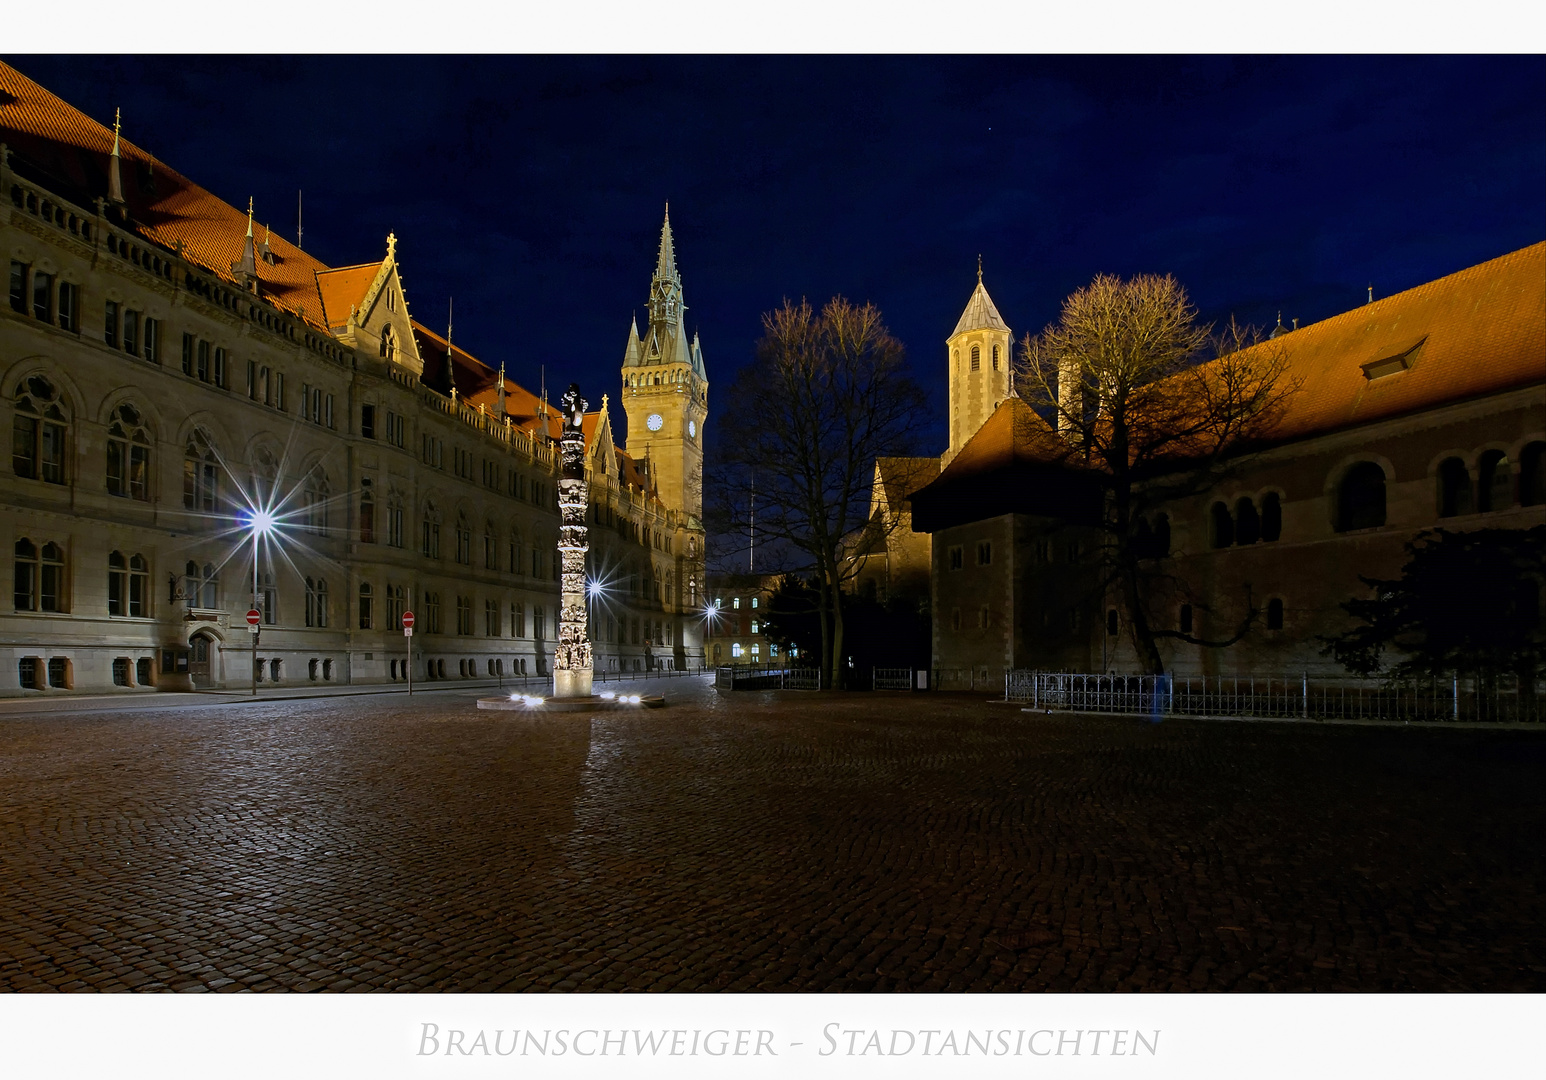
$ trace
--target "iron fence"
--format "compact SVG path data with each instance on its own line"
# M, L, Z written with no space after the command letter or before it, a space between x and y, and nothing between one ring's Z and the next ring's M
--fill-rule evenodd
M816 669L797 668L772 664L721 666L714 668L716 689L732 690L778 689L815 690L820 688L820 672Z
M1005 675L1005 699L1045 710L1162 716L1296 718L1300 719L1479 722L1540 722L1546 718L1546 683L1504 678L1483 682L1458 678L1389 682L1352 678L1271 675L1210 677L1101 675L1011 670Z
M913 686L913 668L884 668L874 667L872 671L872 690L911 690Z

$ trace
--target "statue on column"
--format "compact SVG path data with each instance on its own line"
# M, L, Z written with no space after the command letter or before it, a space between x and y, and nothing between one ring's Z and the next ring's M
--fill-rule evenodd
M560 447L562 469L558 489L561 523L558 546L561 569L561 591L558 638L554 666L554 696L560 699L592 696L593 675L592 651L588 631L585 560L588 549L586 514L588 503L588 484L585 478L582 422L587 403L573 382L561 398L563 419Z

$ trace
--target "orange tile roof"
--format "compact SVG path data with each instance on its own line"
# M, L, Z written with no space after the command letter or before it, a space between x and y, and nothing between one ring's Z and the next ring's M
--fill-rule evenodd
M383 261L350 267L316 272L316 285L326 323L333 329L341 329L346 326L351 310L358 309L371 285L380 271Z
M1304 381L1270 436L1276 442L1298 439L1546 381L1546 242L1539 243L1288 333L1255 348L1285 348L1291 374ZM1364 374L1364 366L1406 353L1410 368L1370 380Z
M105 198L113 132L4 63L0 63L0 138L21 160L12 163L22 175L39 170L38 182L56 185L59 194L92 209L97 198ZM240 260L247 227L247 214L216 197L126 138L120 138L122 187L133 232L174 251L181 241L181 256L233 284L232 264ZM276 262L256 264L264 295L321 328L326 328L315 275L329 268L275 233L267 237ZM254 226L255 244L265 240L266 230L260 215Z

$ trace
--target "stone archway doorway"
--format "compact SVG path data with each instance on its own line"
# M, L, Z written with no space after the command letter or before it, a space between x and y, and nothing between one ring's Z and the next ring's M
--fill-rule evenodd
M195 688L210 688L217 685L219 670L219 641L215 635L205 630L193 635L189 642L189 676Z

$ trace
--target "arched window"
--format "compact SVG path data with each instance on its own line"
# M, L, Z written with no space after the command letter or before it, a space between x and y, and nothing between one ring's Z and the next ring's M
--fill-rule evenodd
M41 376L32 376L20 382L15 393L15 410L13 420L13 470L16 476L56 484L64 484L66 480L66 454L68 418L58 391L49 380Z
M483 540L484 550L484 563L485 569L498 570L498 558L497 535L492 521L486 521Z
M1227 548L1234 543L1234 523L1227 506L1222 502L1216 502L1212 507L1210 513L1210 544L1215 549Z
M1523 449L1520 460L1520 505L1525 506L1534 506L1546 504L1546 460L1546 442L1532 442Z
M390 361L395 360L396 350L396 345L392 327L388 325L383 328L380 343L380 356Z
M975 372L980 371L980 347L974 344L970 349L970 371Z
M127 559L120 551L112 551L109 556L108 610L110 615L140 618L146 615L146 602L148 595L148 564L143 556L137 554Z
M1284 606L1281 598L1272 598L1268 601L1266 613L1266 629L1273 631L1283 630Z
M1260 521L1261 540L1269 542L1280 540L1282 527L1282 511L1280 497L1277 492L1270 492L1263 496Z
M304 520L307 531L323 536L327 535L327 505L329 498L330 488L326 476L319 469L309 474L306 480L303 491Z
M458 515L456 526L456 561L461 564L471 565L471 529L464 515Z
M508 567L510 574L521 575L524 571L521 536L518 529L512 527L508 542Z
M439 517L433 504L426 505L422 522L422 536L421 551L424 557L434 559L440 559L439 536Z
M1255 544L1260 538L1260 519L1253 501L1248 497L1243 497L1237 500L1235 509L1236 531L1235 542L1241 545Z
M1491 450L1482 454L1479 460L1478 508L1481 513L1507 509L1513 504L1510 463L1503 451Z
M373 623L373 601L372 588L368 582L361 582L359 589L358 602L359 628L363 630L371 630Z
M375 543L375 503L370 480L366 479L361 481L361 489L359 513L359 535L361 543Z
M1438 511L1440 517L1449 517L1465 515L1473 512L1472 486L1469 473L1463 461L1456 456L1444 460L1439 466L1436 479Z
M1375 462L1361 462L1349 469L1339 485L1337 504L1338 513L1337 530L1341 532L1383 526L1386 521L1386 479L1383 469Z
M14 606L17 611L38 611L39 571L39 561L37 546L27 538L21 538L14 545Z
M1001 351L999 345L996 344L992 346L991 360L992 358L992 369L996 371L1000 370Z
M309 577L305 578L306 587L306 599L305 626L323 628L328 627L328 587L325 579L313 579Z
M126 403L120 405L111 416L108 431L107 456L107 488L111 495L144 501L148 500L148 482L151 442L141 416L133 406Z
M183 497L185 509L207 513L217 513L219 503L218 488L219 460L205 432L201 429L195 429L185 446L184 487Z

